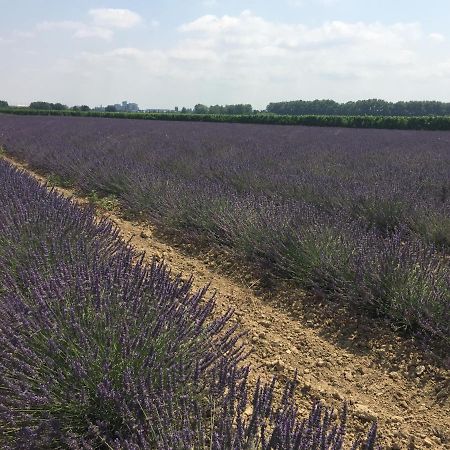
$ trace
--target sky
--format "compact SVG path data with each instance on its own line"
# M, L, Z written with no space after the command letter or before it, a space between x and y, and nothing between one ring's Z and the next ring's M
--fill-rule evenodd
M94 106L118 103L124 100L138 103L141 108L193 107L196 103L211 104L251 103L256 109L264 108L270 102L300 99L333 99L341 102L360 99L380 98L392 101L405 100L433 100L450 101L450 0L240 0L124 0L0 0L0 98L16 105L26 105L35 100Z

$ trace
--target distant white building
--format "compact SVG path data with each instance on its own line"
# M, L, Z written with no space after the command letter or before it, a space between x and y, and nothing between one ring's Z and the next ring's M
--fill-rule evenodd
M137 103L128 103L127 101L123 101L120 105L119 103L112 105L108 105L108 107L113 106L114 106L115 110L115 111L122 112L139 112L139 107ZM105 107L101 105L94 108L93 107L94 111L105 111Z
M128 111L133 112L138 112L139 110L138 104L136 103L128 103L128 106L127 104Z
M122 103L120 104L116 104L114 105L117 111L126 112L138 112L139 110L138 104L136 103L129 103L126 101L122 101Z

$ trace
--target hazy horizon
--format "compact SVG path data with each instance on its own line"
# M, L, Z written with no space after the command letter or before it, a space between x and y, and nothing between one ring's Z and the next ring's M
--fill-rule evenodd
M272 1L170 0L164 3L138 0L123 2L112 0L105 2L79 0L76 4L51 0L19 0L15 2L0 0L0 58L7 70L0 71L0 100L26 105L35 100L93 106L119 103L123 100L138 103L141 108L191 107L197 103L212 104L249 103L260 110L270 102L300 99L332 99L339 102L375 98L391 101L424 100L450 101L450 35L447 22L450 15L450 2L440 0L428 2L400 0L394 3L384 0L363 4L355 0L286 0Z

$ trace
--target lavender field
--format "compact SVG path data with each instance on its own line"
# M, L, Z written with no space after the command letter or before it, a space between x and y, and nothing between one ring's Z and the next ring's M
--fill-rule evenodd
M251 391L247 381L249 369L244 364L244 349L237 344L238 334L229 323L230 313L222 317L212 316L214 301L205 299L205 291L191 293L191 282L184 282L169 275L164 265L154 263L147 267L118 237L117 229L107 220L96 221L92 210L81 209L72 202L38 184L35 180L0 160L0 346L0 445L2 449L59 448L84 449L251 449L344 449L346 413L345 406L339 420L331 419L331 412L318 403L313 406L309 417L301 419L293 402L294 382L287 383L281 402L274 402L274 383L267 385L259 384ZM355 442L353 448L374 448L376 429L373 425L366 442Z
M120 204L123 210L149 220L165 234L204 249L224 250L263 278L282 279L350 305L354 309L388 317L399 327L433 336L448 346L450 332L450 132L320 128L232 124L158 122L89 118L1 116L0 121L0 144L6 153L25 161L48 174L51 182L75 187L84 194Z

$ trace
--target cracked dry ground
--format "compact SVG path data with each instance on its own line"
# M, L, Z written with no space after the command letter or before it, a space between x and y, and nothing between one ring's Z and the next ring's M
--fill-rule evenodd
M416 341L397 335L386 323L362 317L355 317L338 305L289 289L258 295L250 283L223 274L227 269L220 267L213 256L194 257L187 254L186 247L175 247L156 234L150 225L128 221L116 214L99 210L98 214L106 215L118 225L124 239L128 241L139 251L145 251L148 258L164 259L174 274L182 273L185 277L193 275L195 289L210 283L210 293L216 292L216 311L221 314L231 307L236 311L233 320L239 322L241 330L246 332L243 342L253 350L248 360L252 368L251 378L254 383L258 377L268 381L275 375L282 380L291 378L297 370L299 380L298 403L300 408L307 412L313 399L321 399L325 404L339 407L345 399L349 404L349 432L353 434L366 432L374 419L379 423L380 443L388 449L450 449L449 359L442 361L421 349ZM26 170L42 182L43 177L29 171L25 165L9 160L17 166ZM57 189L66 195L74 196L74 192L66 189ZM78 198L82 204L86 201Z

